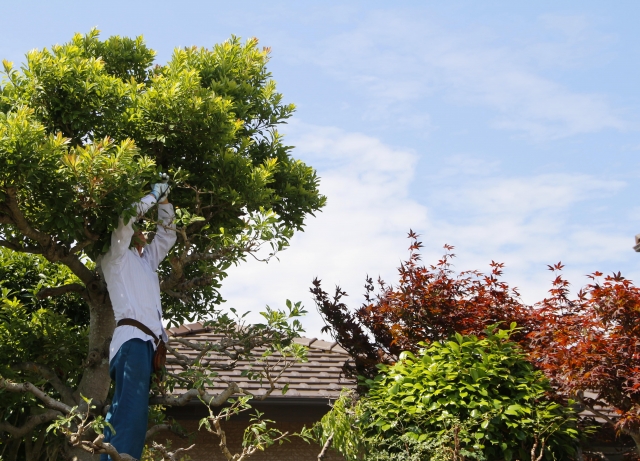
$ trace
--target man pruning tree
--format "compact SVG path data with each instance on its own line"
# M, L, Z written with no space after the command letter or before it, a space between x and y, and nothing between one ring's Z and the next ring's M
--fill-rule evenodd
M154 184L151 193L141 199L135 206L137 214L126 222L121 217L118 226L111 235L111 246L102 260L102 268L115 315L116 325L110 347L110 377L115 383L115 392L106 420L113 426L114 432L105 427L105 440L113 445L121 454L126 453L138 460L142 455L147 427L148 404L154 352L161 342L168 340L162 324L162 312L157 268L176 241L173 206L167 201L169 187L166 174L161 183ZM134 220L141 218L156 202L158 206L158 228L153 240L148 246L146 237L141 230L134 230ZM101 461L112 461L109 456L102 454Z
M236 37L210 47L176 48L165 64L157 65L155 51L147 47L142 37L112 37L103 40L96 29L86 34L76 34L66 43L28 52L24 63L16 68L5 61L0 104L0 244L5 256L20 263L34 278L22 277L19 293L37 294L38 300L25 295L24 322L3 322L0 349L0 455L39 461L56 457L90 461L96 452L117 453L116 447L95 437L95 420L85 418L88 398L101 414L111 386L109 362L118 363L117 352L137 333L143 341L153 340L130 325L119 326L114 334L114 309L118 319L144 317L132 307L158 308L158 282L154 274L152 291L142 287L149 283L137 269L130 278L119 273L122 268L144 257L160 261L164 254L150 258L166 229L159 229L157 241L145 248L142 256L128 249L133 227L117 237L107 261L96 266L115 229L112 220L123 206L139 202L141 182L160 166L165 171L179 171L186 187L170 191L173 203L180 206L180 240L172 249L171 265L166 259L161 262L164 318L177 325L198 317L220 322L221 285L228 273L225 269L270 246L266 261L289 246L291 239L325 203L316 170L298 159L278 131L296 110L279 91L267 67L270 51L254 38L244 41ZM216 394L211 407L223 405L239 380L231 380L224 391L191 377L185 387ZM118 432L109 437L123 452L118 437L126 437L130 430L118 429L118 412L129 404L120 399L127 395L114 371L118 392L110 420ZM271 313L288 321L277 325L289 336L299 331L287 323L299 314L297 309ZM243 360L259 360L258 344L247 340L251 348L242 350ZM266 333L262 345L274 350L281 346L280 335ZM168 393L153 400L169 406L188 404L189 399L177 401ZM157 311L147 327L161 334ZM3 308L14 316L13 301L7 292ZM131 214L148 211L147 197ZM244 341L246 335L230 329L229 337ZM109 297L98 268L108 274ZM150 291L155 305L142 304ZM35 362L39 368L15 366ZM28 324L29 336L20 326Z

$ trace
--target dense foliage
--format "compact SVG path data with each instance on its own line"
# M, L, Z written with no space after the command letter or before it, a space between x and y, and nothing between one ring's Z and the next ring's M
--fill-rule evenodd
M457 334L448 341L436 341L426 345L417 354L402 352L398 362L391 366L380 365L380 373L375 379L365 381L369 391L351 409L351 418L345 415L348 408L343 399L321 423L321 439L334 434L334 446L350 459L406 459L421 452L417 459L483 459L494 460L565 459L574 452L574 446L577 439L576 420L571 410L549 400L547 393L550 389L548 382L542 373L534 369L519 346L508 339L515 329L514 324L510 330L489 329L484 338Z
M84 302L77 293L67 293L58 297L39 299L36 294L42 289L77 282L76 278L66 266L51 264L43 256L16 253L0 247L0 338L0 376L8 379L29 381L49 392L54 397L60 398L59 390L50 383L57 380L71 387L76 386L81 373L80 366L86 352L89 315ZM47 411L31 394L0 393L0 420L7 420L19 425L23 424L29 417ZM27 459L38 460L44 454L54 459L60 447L59 440L48 436L44 427L36 430L26 438L22 449ZM0 459L12 460L17 457L22 440L0 444Z
M70 396L62 394L77 386L82 373L81 364L87 349L87 328L74 325L66 316L45 308L29 309L8 288L2 288L0 305L0 379L27 381L48 393L54 400ZM22 448L21 454L28 460L55 459L60 448L60 441L49 436L46 431L46 426L34 427L32 431L28 432L23 439L0 440L0 459L14 460ZM47 413L47 408L30 393L12 393L0 392L0 421L9 421L15 426L24 426L33 417Z
M498 322L505 326L514 321L522 328L510 338L519 343L527 353L527 359L550 379L555 398L560 401L575 400L585 412L609 423L618 431L633 438L640 454L640 328L640 289L619 274L603 277L599 271L589 276L591 282L572 297L569 283L557 273L548 298L533 305L524 304L517 293L501 280L503 264L491 262L491 273L487 275L476 271L456 273L451 269L452 247L446 245L447 252L435 265L421 266L419 251L422 245L412 231L409 259L399 267L399 282L394 286L379 280L377 294L371 279L366 280L366 304L353 311L343 302L344 292L338 288L332 297L322 289L320 281L315 280L312 289L317 305L327 324L325 328L354 358L355 365L346 368L346 373L371 379L377 374L377 364L392 364L398 361L402 350L418 352L420 342L430 343L440 341L454 333L483 335L482 330ZM562 270L562 263L549 267L554 273ZM358 389L363 393L368 390L365 385ZM602 413L601 408L611 409Z
M64 265L50 263L42 256L14 252L4 248L0 248L0 286L8 291L11 297L16 297L22 306L30 313L43 309L63 315L70 320L71 324L79 326L87 326L89 322L89 314L84 301L78 293L64 293L59 296L42 298L38 296L41 290L45 289L78 282L77 277Z

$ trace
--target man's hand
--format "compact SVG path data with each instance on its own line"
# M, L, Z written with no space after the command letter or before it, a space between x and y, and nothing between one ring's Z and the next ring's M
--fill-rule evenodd
M166 173L160 173L161 182L153 184L151 193L156 199L157 203L168 203L167 199L170 189L170 187L168 183L169 177Z

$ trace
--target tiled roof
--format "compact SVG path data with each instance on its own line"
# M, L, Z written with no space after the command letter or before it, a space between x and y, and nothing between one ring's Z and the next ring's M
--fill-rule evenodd
M308 362L295 364L285 371L279 381L280 386L289 385L288 392L283 396L280 390L274 391L266 400L274 402L294 399L303 401L315 399L336 399L344 387L355 387L355 381L346 379L343 375L342 367L350 358L346 351L336 343L310 338L301 337L293 340L297 343L308 347ZM223 380L233 380L242 388L250 391L258 395L265 392L269 385L241 376L243 370L249 369L249 361L238 361L237 366L232 370L217 370L219 381L209 392L216 393L227 387ZM213 333L199 322L194 324L184 325L166 330L169 337L181 337L195 343L216 342L221 339L221 335ZM181 344L170 343L178 352L189 357L195 357L198 352ZM180 365L167 365L168 370L177 372L181 370ZM222 357L211 356L209 363L216 361L225 361ZM265 348L257 348L253 351L258 355L263 352ZM175 392L179 394L181 389L176 387ZM278 359L278 355L274 355L274 360ZM173 357L168 353L168 358Z

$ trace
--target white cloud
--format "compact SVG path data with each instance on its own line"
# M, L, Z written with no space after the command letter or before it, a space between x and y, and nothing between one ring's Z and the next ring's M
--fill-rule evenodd
M426 227L426 208L408 196L408 187L412 181L417 155L409 151L392 148L374 138L357 133L347 133L339 129L293 124L292 143L296 145L297 156L317 168L321 177L321 192L329 197L327 207L314 218L309 218L305 232L295 236L289 249L280 255L280 260L264 264L249 262L231 270L229 278L223 283L223 296L228 299L227 305L256 313L267 304L273 307L283 306L285 300L302 301L310 312L305 322L309 335L318 336L322 322L317 314L309 292L312 280L317 276L324 281L323 288L331 293L337 283L350 294L349 302L353 306L359 306L366 274L376 277L380 274L391 280L395 279L395 268L406 253L407 241L405 237L411 227Z
M308 291L314 277L322 278L324 290L331 292L337 283L350 294L348 306L360 306L365 274L395 284L398 264L407 257L407 233L411 228L419 233L424 244L423 261L428 265L441 256L443 243L454 244L459 256L455 263L458 270L487 270L491 260L506 262L505 281L521 288L525 301L532 302L544 297L549 286L546 265L561 260L568 263L567 274L577 285L584 282L583 275L597 269L608 270L602 264L632 256L630 237L617 229L603 225L593 225L598 218L576 221L572 218L580 207L602 199L615 197L626 185L619 181L607 181L586 175L564 174L503 177L497 164L472 159L473 168L469 168L464 156L455 157L442 176L439 171L429 178L414 178L417 155L413 152L388 146L375 138L358 133L349 133L342 130L295 123L290 137L300 158L317 168L321 177L321 191L328 196L328 206L317 217L309 219L306 232L295 235L290 249L282 253L280 262L265 264L250 262L232 270L230 276L223 285L223 294L229 301L227 305L257 313L264 305L283 306L285 299L302 302L311 311L304 323L310 336L318 336L322 324ZM413 181L423 181L426 195L418 199L409 195L409 187Z

